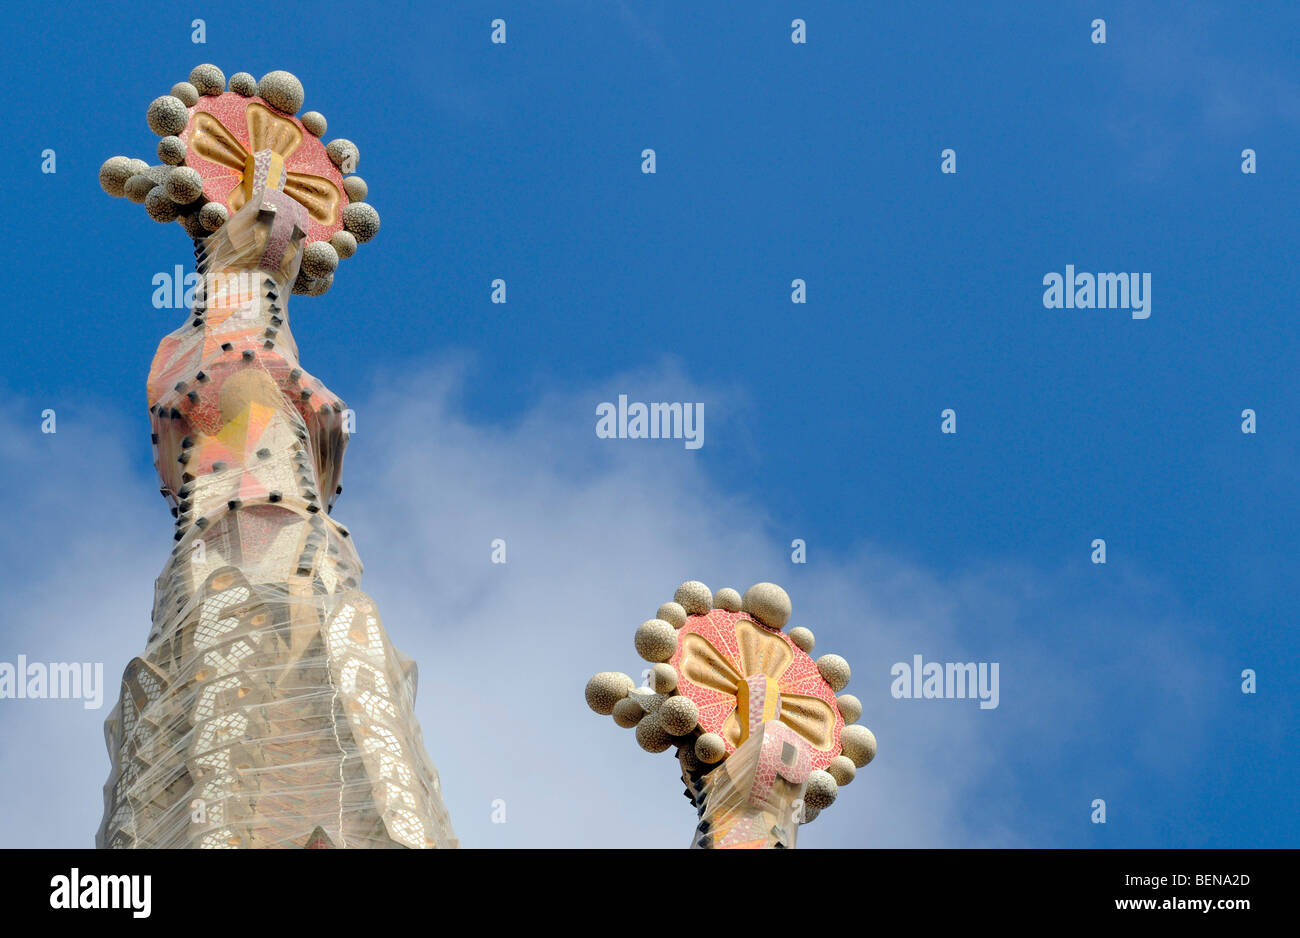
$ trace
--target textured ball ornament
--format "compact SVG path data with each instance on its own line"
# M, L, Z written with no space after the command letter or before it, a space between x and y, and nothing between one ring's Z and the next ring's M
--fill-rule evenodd
M178 83L173 86L170 92L171 95L181 100L187 107L191 107L197 104L200 96L198 90L194 85L187 81Z
M660 753L665 751L671 746L671 740L669 734L664 728L657 714L648 714L636 725L636 739L641 748L652 753Z
M850 682L851 670L849 664L843 657L833 654L827 654L816 659L817 669L822 677L837 694Z
M357 247L356 237L349 232L344 230L340 230L332 235L329 243L333 246L339 258L344 259L350 258L356 253Z
M869 729L861 725L856 724L845 726L841 735L842 754L850 758L857 768L861 768L869 763L875 757L877 746L876 739Z
M337 269L339 262L339 254L329 242L313 242L308 244L303 253L301 268L310 278L322 278L331 274Z
M208 63L194 67L189 76L189 83L197 90L200 95L219 95L223 93L226 84L224 73L215 65Z
M658 715L665 730L670 734L676 736L684 735L692 731L698 723L699 715L698 707L694 701L684 696L672 696L661 704Z
M722 760L726 754L726 746L724 738L720 735L715 733L704 733L695 741L695 754L700 761L705 764L714 764Z
M837 705L845 724L855 723L861 716L863 708L861 703L855 695L845 694L836 698Z
M275 109L294 115L302 105L305 97L304 89L298 78L291 73L281 70L276 70L268 73L261 78L257 86L257 94Z
M157 150L158 156L162 163L174 166L178 166L184 163L187 151L184 143L178 136L168 136L162 138L159 142Z
M674 601L682 607L688 615L705 615L713 609L713 599L711 591L704 583L697 581L688 581L680 585L674 594Z
M327 274L325 276L311 279L307 286L306 295L314 297L323 295L331 288L334 281L334 274Z
M675 602L669 602L660 606L657 612L657 618L668 622L676 628L680 628L685 625L687 618L687 614L684 608L679 604Z
M163 164L151 166L146 163L144 167L140 172L153 181L155 185L164 185L174 168Z
M380 226L380 219L379 214L369 203L359 202L354 202L344 208L342 214L344 228L353 235L359 243L364 243L370 240L378 233Z
M360 156L359 148L351 141L345 138L336 138L326 145L326 153L337 168L345 175L356 171Z
M815 636L812 631L804 627L795 627L786 634L798 648L807 654L811 653L815 645Z
M731 612L740 612L742 604L742 598L736 590L729 588L724 588L717 591L713 597L713 604L714 608L720 609Z
M838 755L827 765L826 770L834 779L837 785L842 786L851 783L856 775L856 767L851 759L843 755Z
M702 765L694 751L694 744L692 740L691 744L680 746L678 753L678 758L684 772L687 773L694 773L700 769Z
M751 586L744 595L741 605L744 611L763 625L776 630L782 629L788 623L792 610L791 601L786 591L776 584L764 582Z
M317 137L323 137L327 129L327 122L324 116L318 111L309 111L301 115L300 119L305 128L311 133Z
M816 808L812 808L805 805L802 821L799 823L806 824L813 822L820 814L822 809Z
M677 645L676 630L667 622L657 619L652 619L644 622L635 632L634 643L637 653L645 660L651 662L665 662L673 655Z
M344 189L350 202L362 202L367 198L368 192L368 185L362 177L356 176L351 176L344 179Z
M230 77L229 82L229 90L242 96L249 97L256 95L257 91L257 83L255 78L252 74L245 72L237 72Z
M152 219L161 223L169 223L175 221L179 215L179 207L170 197L163 186L156 186L147 194L144 205L148 214Z
M177 166L168 176L164 187L169 197L179 205L185 205L194 202L202 195L203 187L203 180L197 170L186 166Z
M208 232L202 225L199 211L194 211L187 214L182 214L179 218L180 223L188 235L195 240L207 237Z
M188 111L182 100L169 94L153 100L147 110L146 117L148 125L152 131L161 137L177 135L184 130L188 122Z
M125 193L125 186L133 174L130 160L123 156L116 156L110 158L103 163L99 172L99 183L106 193L114 197L123 197Z
M154 180L144 173L137 173L130 178L125 185L124 194L130 201L139 204L143 204L148 195L157 184Z
M646 714L640 703L628 696L616 702L612 712L615 724L623 728L631 728L637 725Z
M678 675L676 670L671 664L663 663L658 663L651 668L650 683L656 693L665 694L671 693L676 689L678 682Z
M611 715L617 702L625 698L635 685L631 677L619 672L601 672L594 675L587 684L585 690L585 698L588 705L594 712L603 715Z
M804 798L805 805L811 808L820 810L830 806L835 800L838 793L838 786L833 776L825 770L815 770L810 773L805 787Z
M225 205L214 201L204 205L199 213L200 222L207 231L214 232L220 229L228 219L229 211Z

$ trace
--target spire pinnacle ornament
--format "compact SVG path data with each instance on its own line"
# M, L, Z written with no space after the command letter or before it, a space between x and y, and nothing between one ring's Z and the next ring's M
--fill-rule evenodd
M321 142L325 119L315 112L295 117L305 98L301 83L287 72L271 72L254 85L244 72L231 77L229 92L218 68L203 64L147 109L148 124L160 137L160 165L114 156L99 171L104 190L143 204L152 219L178 222L194 240L199 279L190 316L158 346L147 384L155 466L176 520L175 545L156 586L152 628L144 653L129 663L105 731L112 764L97 843L100 847L297 848L457 846L415 715L416 665L391 644L372 599L359 588L362 566L346 528L329 516L339 485L351 414L337 397L302 368L288 318L289 293L321 294L330 288L340 261L378 231L375 209L348 196L366 188L344 182L360 155L351 141Z
M756 583L741 597L734 589L712 591L699 581L688 581L634 633L635 650L652 665L646 687L637 688L629 676L616 672L597 673L586 686L586 702L597 714L612 715L617 726L634 729L638 745L654 754L676 747L686 794L701 817L691 846L699 848L794 848L799 825L811 822L875 755L876 741L868 728L855 724L862 706L853 695L836 696L850 681L849 664L837 654L810 658L815 639L811 631L801 627L782 632L792 613L789 595L775 583Z

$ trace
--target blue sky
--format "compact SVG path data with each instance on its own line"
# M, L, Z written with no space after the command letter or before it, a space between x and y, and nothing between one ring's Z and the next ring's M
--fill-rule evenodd
M823 650L847 656L881 755L800 838L808 846L1297 846L1296 796L1297 458L1296 204L1300 194L1300 9L1293 4L903 4L799 3L462 3L449 13L414 4L292 4L269 40L223 6L13 10L3 38L13 194L3 280L8 352L0 364L1 477L10 529L0 545L0 659L102 660L112 685L148 635L152 584L170 549L171 524L151 469L143 384L155 346L180 318L150 305L152 276L192 257L184 233L99 190L97 167L116 153L154 160L144 107L202 61L233 71L293 70L335 135L354 139L383 226L321 298L294 297L291 310L304 365L358 410L337 516L352 528L390 635L421 664L420 718L461 841L468 846L685 846L693 823L668 756L650 756L582 704L582 684L594 670L640 671L631 633L686 578L742 589L761 579L782 583ZM69 702L2 701L1 846L89 845L108 768L98 713ZM705 445L595 438L595 406L618 396L704 403ZM1152 273L1152 316L1134 321L1124 309L1044 309L1042 277L1066 268ZM925 660L1000 662L1001 704L891 698L891 664ZM507 566L488 563L493 537L511 544ZM207 19L207 44L190 43L192 17ZM1259 693L1241 694L1242 669L1257 669ZM40 433L42 409L58 411L58 434ZM494 17L507 20L507 44L488 42ZM808 564L790 563L791 539L807 541ZM792 18L807 20L808 43L790 43ZM1107 800L1107 824L1089 823L1093 798ZM657 174L639 172L643 148L657 150ZM807 280L808 303L790 303L792 279ZM494 797L510 805L507 824L490 823ZM1089 41L1093 18L1107 19L1106 45ZM1107 564L1090 563L1092 539L1107 540ZM957 174L940 173L942 149L957 151ZM509 285L505 306L488 300L496 277ZM939 432L944 408L957 411L958 433ZM1242 149L1257 151L1258 173L1241 173ZM1257 411L1258 433L1240 432L1244 408ZM56 150L57 173L39 171L44 149Z

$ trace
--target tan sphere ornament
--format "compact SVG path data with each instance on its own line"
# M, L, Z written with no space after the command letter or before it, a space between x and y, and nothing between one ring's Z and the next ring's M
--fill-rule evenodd
M634 643L637 653L645 660L651 662L666 662L675 652L677 644L676 631L671 624L659 619L646 620L638 629L634 638Z
M705 615L713 609L713 598L712 593L705 583L697 581L688 581L680 585L674 594L674 601L682 607L688 615Z
M612 712L614 723L623 728L631 728L637 725L646 714L644 709L639 702L629 696L615 702Z
M721 735L714 733L704 733L695 740L695 754L700 761L705 764L714 764L721 761L726 755L726 744L724 739Z
M673 696L664 701L657 712L665 731L674 736L681 736L691 732L698 725L699 713L698 707L694 701L684 696Z
M838 792L838 786L833 776L825 770L815 770L810 773L806 784L804 798L805 805L816 810L820 810L830 806L836 799Z
M214 232L221 228L228 219L229 211L225 205L215 201L206 203L200 210L199 218L203 228L210 232Z
M369 203L360 202L348 204L343 210L342 218L345 229L353 235L358 243L364 243L370 240L378 233L380 226L380 215Z
M832 759L825 770L834 778L838 786L847 785L853 781L856 775L856 766L850 758L841 754Z
M264 99L271 107L288 114L295 114L302 106L305 96L305 92L302 84L297 77L287 71L277 70L268 73L259 80L257 88L258 96Z
M849 694L837 696L836 702L845 725L855 723L861 716L863 711L862 704L856 696Z
M203 193L203 180L197 170L187 166L177 166L168 174L165 186L166 192L171 199L179 205L185 205L195 202Z
M851 670L849 664L843 657L833 654L828 654L816 659L816 665L821 676L830 686L837 693L847 686L851 677Z
M229 90L244 97L251 97L257 95L257 82L255 77L251 73L245 72L237 72L230 77L229 82Z
M172 200L163 186L159 185L150 190L145 200L145 208L150 218L161 223L169 223L175 221L179 216L179 206Z
M192 70L189 77L189 84L195 88L200 95L221 95L225 88L225 76L220 68L212 64L201 64Z
M345 175L356 172L359 162L360 155L359 148L351 141L345 138L335 138L326 145L326 152L328 156L338 169Z
M335 276L331 273L323 276L311 279L306 290L306 294L310 296L320 296L327 292L331 287Z
M312 278L323 278L331 274L337 269L340 259L338 253L330 242L320 241L308 244L304 250L300 269Z
M841 743L842 753L850 759L857 768L861 768L871 762L876 753L877 744L874 736L868 728L858 724L845 726L841 735Z
M108 195L115 197L124 197L126 184L133 176L131 160L124 156L116 156L108 159L102 165L99 172L99 181L101 186Z
M170 91L171 95L181 100L187 107L191 107L197 104L200 96L196 87L187 81L175 84Z
M678 673L672 665L667 663L656 663L651 670L650 683L654 691L661 694L668 694L676 690L678 682Z
M763 625L775 630L780 630L788 623L792 610L791 601L786 591L776 584L765 582L752 585L746 592L742 600L742 610Z
M714 608L732 612L737 612L741 611L742 605L742 599L740 595L736 590L729 588L722 588L715 593L713 597L713 604Z
M586 685L585 696L588 706L595 712L602 715L611 715L616 704L621 700L626 698L635 685L631 677L620 672L600 672L593 676Z
M811 654L815 645L815 635L811 630L805 627L796 627L788 631L787 635L796 646L806 654Z
M162 163L173 166L178 166L184 164L187 153L186 147L183 141L177 136L168 136L160 139L157 150L158 157Z
M357 248L357 240L351 233L344 230L340 230L332 235L329 242L335 249L340 259L346 259L355 255Z
M658 715L652 713L645 716L636 726L636 739L641 748L648 752L659 753L666 751L672 745L670 736L664 727Z
M318 137L323 137L327 130L327 122L324 116L318 111L308 111L301 115L300 119L303 125L309 132ZM349 199L353 201L359 201L364 199L364 195L359 198L354 198L349 191Z
M209 233L203 226L200 218L199 211L195 210L180 215L178 220L188 235L195 240L206 238Z
M149 194L157 184L151 177L144 173L137 173L128 180L124 187L124 196L133 203L143 204Z
M174 136L182 132L188 123L188 110L182 100L170 95L157 97L149 106L146 113L147 123L151 130L160 137Z
M685 609L677 602L671 602L661 605L658 610L656 617L662 620L667 621L676 628L680 628L684 626L687 620L687 614Z
M356 176L350 176L344 179L344 189L350 202L360 202L366 200L368 193L368 185L362 177Z

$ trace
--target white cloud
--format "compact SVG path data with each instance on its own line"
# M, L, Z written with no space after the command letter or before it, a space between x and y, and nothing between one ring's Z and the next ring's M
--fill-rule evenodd
M1047 828L1020 801L1038 778L1127 764L1124 748L1191 716L1197 707L1178 698L1137 728L1098 727L1117 690L1132 689L1142 704L1203 677L1184 644L1186 627L1160 621L1145 623L1139 661L1122 637L1135 631L1133 615L1110 608L1100 623L1077 576L992 563L948 576L893 559L866 540L848 557L817 549L806 568L789 564L788 537L772 530L762 505L728 490L706 471L704 459L725 435L711 428L704 449L694 454L676 441L597 440L594 405L623 391L641 400L704 400L710 420L743 419L745 402L735 392L697 383L670 363L593 388L548 395L510 426L474 424L458 404L466 373L455 366L429 367L362 402L336 516L350 526L367 569L363 585L377 600L391 637L420 664L419 716L459 838L468 847L531 846L685 847L695 823L670 754L644 754L630 732L587 710L581 691L592 672L617 669L641 677L632 632L686 578L739 589L768 578L788 587L794 602L794 623L814 628L820 652L846 656L881 754L800 839L804 846L1018 846L1081 842L1091 788L1067 791ZM60 435L55 450L44 440L9 455L32 469L29 496L18 505L15 529L41 531L0 652L1 661L20 651L71 660L104 660L111 700L123 665L144 646L152 584L171 541L167 516L149 483L121 454L146 445L108 427L95 433ZM0 827L0 846L87 845L99 821L99 791L108 769L100 728L104 715L73 704L2 702L0 798L10 809ZM1001 661L1001 707L982 712L973 701L909 701L890 698L890 665L920 652L928 660ZM1156 603L1158 588L1132 583L1121 592ZM507 541L508 564L491 564L491 541ZM490 823L493 799L505 799L507 824Z

